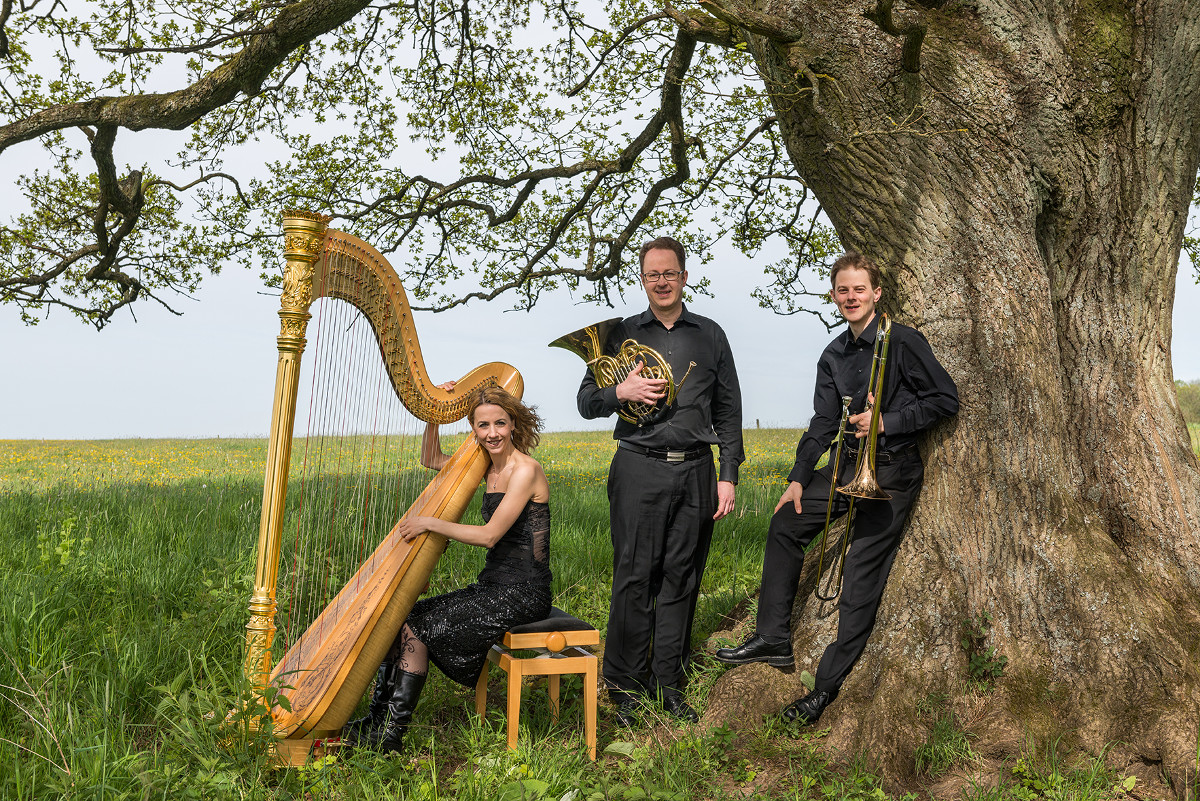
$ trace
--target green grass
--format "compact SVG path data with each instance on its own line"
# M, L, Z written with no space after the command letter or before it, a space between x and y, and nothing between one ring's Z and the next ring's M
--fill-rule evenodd
M963 731L953 710L948 707L946 695L936 694L927 698L918 709L918 714L931 722L929 734L925 742L916 748L915 757L917 774L933 778L941 777L956 766L969 764L977 759L971 748L969 736Z
M263 799L272 798L387 799L568 799L885 798L880 782L854 761L833 768L821 754L820 733L789 731L776 722L743 733L662 725L630 731L615 729L601 713L599 763L589 762L582 747L578 679L566 681L560 723L551 722L544 684L526 689L519 749L507 751L499 686L482 721L473 714L473 694L433 671L401 759L351 753L294 770L271 770L267 757L268 735L222 721L244 695L240 666L261 502L264 442L256 440L131 440L99 442L0 442L0 696L0 798ZM612 567L604 480L614 444L608 433L548 434L537 452L553 487L555 602L604 629ZM748 461L739 487L737 511L717 527L697 613L693 645L700 645L728 611L757 590L766 524L791 462L797 431L747 431ZM924 758L927 773L936 773L969 758L970 746L951 720L935 725ZM480 569L482 550L452 545L430 581L433 592L463 585ZM996 797L1027 798L1037 778L1067 774L1032 763ZM700 707L717 673L710 670L693 681L693 701Z
M702 758L682 759L678 744L592 764L582 756L575 686L568 683L561 725L550 723L544 689L531 689L519 752L505 751L501 706L495 703L482 723L469 713L470 694L434 672L410 736L412 759L386 760L361 754L299 771L270 771L254 734L243 731L241 748L222 748L219 722L239 698L241 653L261 503L264 442L256 440L133 440L93 442L0 441L0 547L3 553L0 678L0 798L293 797L312 785L327 797L494 798L497 786L541 788L557 799L573 788L644 786L691 793L707 775ZM555 600L604 628L612 569L604 481L614 443L608 433L547 435L538 452L553 485ZM760 481L745 481L737 511L715 540L696 627L698 639L736 601L757 587L764 511L773 503ZM453 545L430 581L434 593L472 580L482 561L482 550ZM750 448L772 453L779 463L789 459L796 432L755 432ZM602 747L614 739L602 722Z

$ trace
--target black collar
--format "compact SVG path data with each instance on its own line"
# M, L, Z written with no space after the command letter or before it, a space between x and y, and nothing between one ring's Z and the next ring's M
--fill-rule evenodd
M859 337L856 340L849 325L844 333L844 345L848 346L860 341L865 344L874 344L881 315L877 308L872 319Z
M661 326L663 325L654 314L653 309L649 307L634 319L634 324L639 327L643 328L656 323ZM688 311L686 305L684 305L680 315L675 322L682 323L696 327L700 326L697 316Z

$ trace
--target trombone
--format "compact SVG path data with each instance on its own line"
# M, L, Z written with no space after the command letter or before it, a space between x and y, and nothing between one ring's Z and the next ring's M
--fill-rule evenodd
M848 433L846 429L852 396L842 396L842 411L832 460L832 477L822 540L819 546L818 585L815 594L820 601L832 601L838 598L842 589L844 566L853 528L856 498L886 500L892 497L879 487L875 470L877 443L883 399L884 377L890 339L891 320L885 313L881 318L873 350L872 365L867 387L867 407L871 413L866 443L858 451L854 478L845 486L837 487L843 447ZM820 578L824 572L825 545L829 536L835 493L850 496L845 518L846 523L836 570L831 570L823 590Z

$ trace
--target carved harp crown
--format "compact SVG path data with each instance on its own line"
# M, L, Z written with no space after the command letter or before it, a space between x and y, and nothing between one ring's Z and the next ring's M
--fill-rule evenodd
M299 371L311 303L318 297L338 298L356 306L370 325L393 390L413 416L428 422L447 423L464 418L472 390L495 384L520 397L523 388L520 374L506 363L489 363L469 371L450 393L433 385L426 371L406 295L394 270L376 249L349 234L325 228L329 218L301 211L284 212L286 270L280 308L279 358L266 470L255 583L247 629L246 674L261 694L272 683L283 688L291 710L273 709L282 759L303 762L312 739L337 732L350 715L423 588L446 543L443 537L427 534L405 544L393 530L279 662L271 664L281 539ZM487 455L469 437L405 513L457 520L473 496L487 466Z

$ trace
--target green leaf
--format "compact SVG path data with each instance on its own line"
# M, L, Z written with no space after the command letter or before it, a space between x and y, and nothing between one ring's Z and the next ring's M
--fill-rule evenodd
M550 785L546 782L533 779L527 779L502 785L497 791L498 801L521 801L525 799L543 799Z
M636 746L632 742L618 741L613 741L604 748L604 753L614 754L626 756L632 756Z

